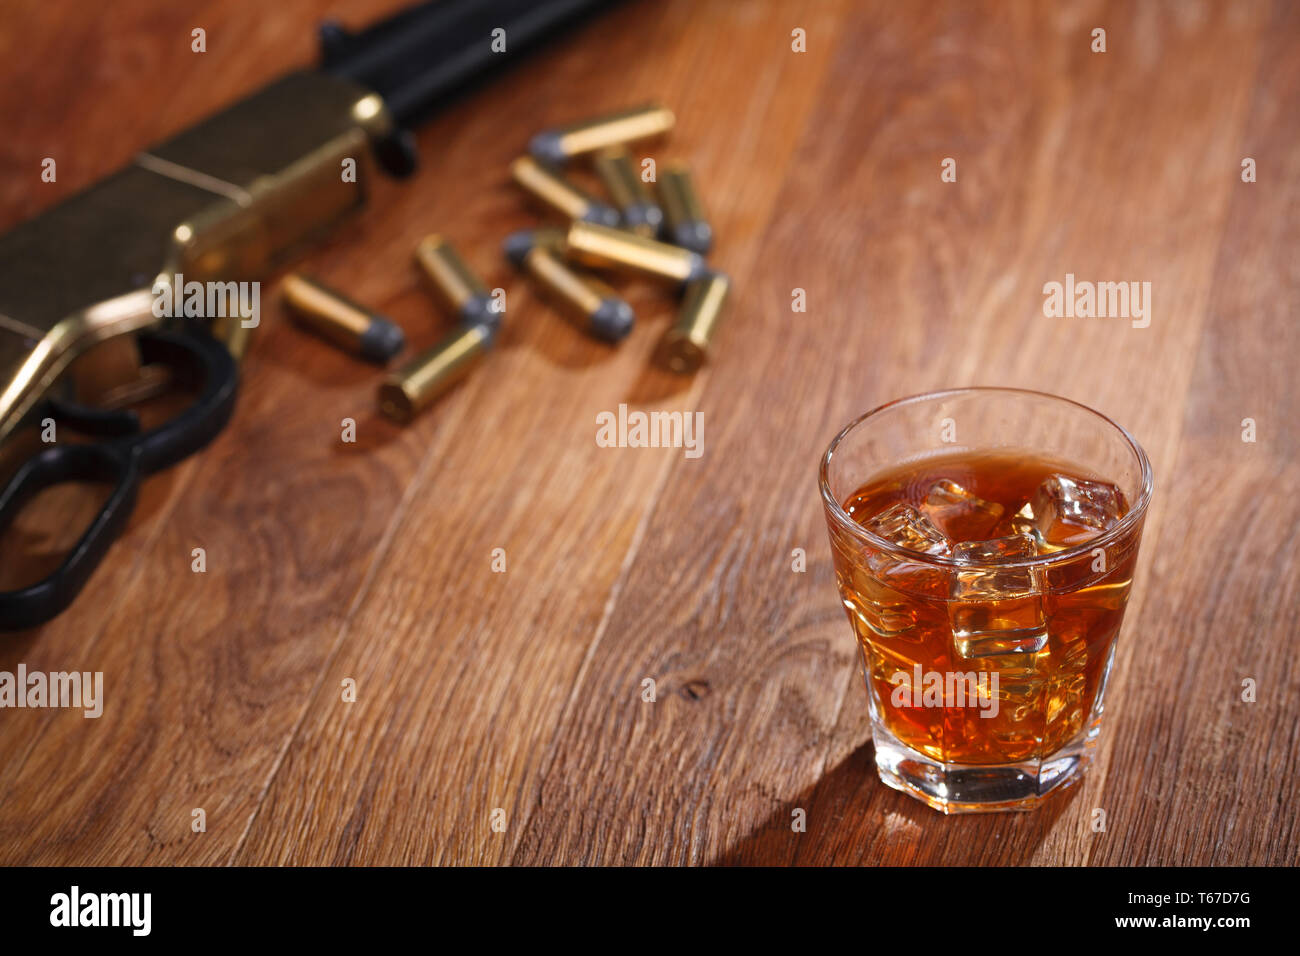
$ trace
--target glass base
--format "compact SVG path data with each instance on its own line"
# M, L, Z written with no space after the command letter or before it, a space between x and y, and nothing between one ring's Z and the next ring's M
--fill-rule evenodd
M1081 777L1087 765L1098 728L1082 733L1068 744L1048 757L1001 765L976 765L939 762L906 746L877 724L873 729L873 740L879 777L887 785L910 795L946 814L1035 809L1054 794L1067 788Z

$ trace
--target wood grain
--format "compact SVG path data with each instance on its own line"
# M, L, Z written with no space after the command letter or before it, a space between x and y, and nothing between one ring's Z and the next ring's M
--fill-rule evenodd
M409 264L417 240L442 231L510 302L503 340L478 373L407 429L388 424L372 410L377 375L269 313L247 360L236 419L211 448L150 482L131 528L71 611L45 627L0 642L0 668L104 670L108 702L98 721L65 711L0 711L0 863L977 864L1295 863L1300 673L1291 655L1300 621L1295 360L1300 238L1300 16L1282 3L725 3L625 4L420 130L423 171L412 183L381 185L364 217L301 265L399 321L417 349L446 330ZM876 780L854 643L835 593L813 472L827 440L852 416L899 395L968 383L1035 387L1086 402L1124 424L1150 452L1158 486L1111 686L1100 753L1082 784L1034 814L945 819ZM157 0L133 0L92 21L75 4L27 2L0 24L0 56L36 86L1 85L0 228L34 213L123 163L136 151L311 56L311 24L328 14L360 26L401 3L205 4L182 13ZM500 238L530 221L505 168L536 128L650 98L670 104L680 125L655 157L691 160L720 240L713 261L735 277L737 294L713 364L689 380L656 371L649 360L672 304L646 285L628 285L639 325L618 350L588 340L552 314L500 260ZM1066 275L1153 283L1153 322L1044 318L1042 286ZM596 414L618 407L702 412L704 454L596 446ZM59 182L39 183L42 157L58 156ZM192 26L208 30L209 53L189 53ZM940 182L942 158L957 159L957 183ZM190 572L190 549L202 546L209 571ZM1107 52L1090 52L1092 28L1107 29ZM356 445L338 440L346 417L358 421ZM1245 156L1258 162L1258 183L1240 181ZM790 51L793 28L807 30L807 53ZM1258 682L1258 702L1241 701L1242 679ZM794 288L807 291L808 312L790 311ZM807 811L807 833L790 831L793 809ZM1241 441L1242 419L1257 421L1258 441ZM193 808L206 810L207 832L191 832ZM791 570L793 548L807 550L807 572ZM507 572L492 573L493 549L505 549Z

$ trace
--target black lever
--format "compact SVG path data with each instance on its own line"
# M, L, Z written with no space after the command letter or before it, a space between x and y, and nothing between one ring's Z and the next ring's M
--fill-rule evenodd
M38 417L52 416L84 432L105 436L101 442L56 444L27 460L0 491L0 533L5 530L25 504L43 490L64 482L90 481L112 485L112 490L95 518L53 573L30 586L0 593L0 631L25 629L46 623L72 602L129 520L142 477L180 461L210 442L226 424L233 410L237 384L237 365L227 349L204 331L157 331L140 332L138 340L142 362L172 367L176 380L190 383L198 389L197 399L178 415L156 427L140 433L137 418L130 412L99 413L49 402Z

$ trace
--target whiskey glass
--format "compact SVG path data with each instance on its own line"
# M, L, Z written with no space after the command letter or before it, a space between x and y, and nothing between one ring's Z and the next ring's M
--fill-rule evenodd
M1154 485L1146 453L1124 429L1096 411L1062 397L1008 388L966 388L919 395L888 403L855 419L834 438L821 460L819 479L838 588L861 654L877 768L882 781L946 813L1032 808L1080 778L1098 739L1109 676ZM925 492L907 487L907 474L933 474L964 459L977 477L983 461L1014 469L1053 462L1075 476L1044 480L1017 514L997 504L1003 534L1013 526L1020 534L997 539L1018 547L1039 533L1049 511L1063 521L1024 553L988 542L939 541L932 522L921 520L920 550L904 544L920 510L946 498L949 481L930 487L921 509L902 505L889 514L850 513L845 503L883 474L897 476L881 485L896 496ZM1111 489L1120 506L1077 534L1094 502L1075 487ZM964 515L977 515L980 499L956 501Z

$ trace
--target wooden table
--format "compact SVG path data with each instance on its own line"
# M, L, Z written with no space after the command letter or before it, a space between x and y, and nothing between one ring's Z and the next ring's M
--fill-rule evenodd
M421 289L410 255L423 234L443 231L509 300L503 341L476 375L408 428L376 415L377 372L296 329L271 305L247 361L236 417L213 447L149 482L130 530L72 609L45 628L3 639L0 670L103 670L106 704L97 721L63 709L0 711L0 860L8 863L1149 864L1296 863L1300 475L1296 360L1300 265L1300 7L1287 3L677 3L625 5L419 131L424 169L411 184L383 183L363 218L302 266L399 321L415 348L433 343L449 326ZM834 589L814 467L829 438L852 416L899 395L970 383L1047 389L1089 404L1124 424L1149 450L1158 484L1097 758L1081 786L1034 814L944 818L875 779L857 654ZM111 4L91 18L75 3L20 0L0 28L0 55L14 81L0 86L0 225L14 224L128 161L134 152L313 56L313 23L328 13L360 26L398 2L206 3L188 12L162 0ZM717 229L716 261L739 289L713 363L691 379L656 371L649 359L673 311L663 292L630 284L639 324L618 350L593 342L559 319L501 259L500 239L530 221L506 168L536 128L654 98L677 110L678 130L654 155L690 159ZM1066 277L1152 283L1152 321L1044 317L1043 285ZM597 447L596 415L619 407L703 413L703 452ZM5 537L8 562L42 560L73 499L36 509ZM57 183L39 181L41 158L57 157ZM193 27L207 29L207 53L190 52ZM191 572L193 548L206 549L207 572ZM344 418L356 419L356 443L340 441ZM1254 158L1258 182L1242 182L1243 158ZM791 311L793 289L806 290L807 312ZM807 832L791 832L793 810L806 811ZM791 51L793 29L806 30L806 52Z

